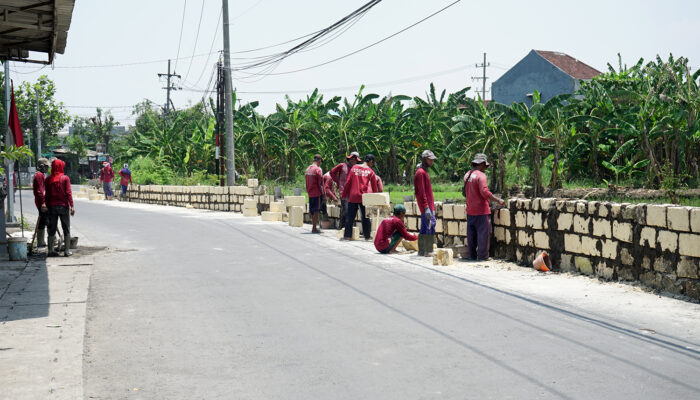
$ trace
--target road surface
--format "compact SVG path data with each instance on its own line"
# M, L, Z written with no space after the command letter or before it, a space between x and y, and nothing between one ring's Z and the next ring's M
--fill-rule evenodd
M539 274L502 263L483 265L460 262L454 267L433 267L428 261L411 255L381 256L365 242L339 243L332 232L322 236L309 234L309 228L291 228L281 223L264 223L235 214L133 204L78 201L74 224L84 245L109 247L97 255L89 289L83 370L86 399L581 399L700 399L700 315L698 305L655 295L624 285L603 283L584 277Z

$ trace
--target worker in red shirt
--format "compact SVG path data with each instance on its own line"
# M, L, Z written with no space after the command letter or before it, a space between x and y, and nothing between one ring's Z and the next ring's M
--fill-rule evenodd
M104 162L100 174L100 182L102 183L105 197L106 200L112 200L113 195L112 186L112 181L114 177L114 172L111 166L108 162Z
M330 172L326 172L323 176L324 194L327 202L331 202L335 204L339 204L339 198L337 192L336 193L337 186L335 182L330 175Z
M431 150L424 150L421 156L422 161L414 176L414 192L421 215L421 221L419 234L418 238L419 256L429 256L433 249L436 222L434 198L428 169L432 166L437 158Z
M362 204L362 195L365 193L373 193L378 191L376 180L376 176L372 168L374 166L375 158L373 154L366 154L364 164L354 165L348 174L345 184L341 193L341 198L347 198L348 206L345 223L345 230L343 240L351 240L354 221L359 208L361 213L361 217L363 233L366 240L370 240L371 236L371 224L369 218L367 218L365 208Z
M403 239L410 241L418 240L416 236L409 233L406 229L403 221L405 217L406 209L403 204L398 204L394 207L393 216L385 219L379 225L374 241L375 248L381 253L386 254L395 253L396 249Z
M68 256L72 255L70 248L71 237L70 234L70 219L75 213L70 180L68 176L64 174L65 163L59 159L55 159L52 163L51 168L51 174L46 181L46 203L49 212L48 225L48 232L49 236L48 243L48 256L57 256L55 249L55 235L57 231L57 225L60 217L65 244L64 256Z
M474 260L487 260L489 256L489 245L491 229L491 214L489 201L493 201L502 206L506 203L503 200L493 195L488 189L487 178L484 172L490 165L488 162L485 154L479 153L475 157L471 164L472 168L464 177L463 195L466 199L467 229L467 241L470 258Z
M46 237L46 227L48 223L48 209L46 204L45 183L46 178L45 174L48 172L49 166L49 161L45 158L39 158L37 162L37 168L38 170L35 174L33 180L33 192L36 206L39 213L37 224L37 247L46 247L45 235Z
M321 233L321 230L317 227L319 224L319 213L321 210L324 196L323 179L323 173L321 168L322 160L321 155L317 154L314 156L312 164L307 168L305 173L306 187L309 199L309 212L312 216L312 233Z
M120 200L126 200L126 195L128 188L128 184L133 183L131 175L131 172L128 167L128 164L124 163L122 168L119 172L121 189Z
M358 152L351 152L346 158L344 162L338 164L330 170L330 175L331 177L338 187L338 192L342 194L346 180L347 180L348 173L353 166L361 162L360 156ZM341 207L340 220L344 221L347 214L348 204L347 198L341 198Z

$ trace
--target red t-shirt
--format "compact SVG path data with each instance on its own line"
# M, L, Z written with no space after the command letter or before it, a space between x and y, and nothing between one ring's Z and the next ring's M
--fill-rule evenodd
M349 172L341 196L344 200L346 197L350 203L362 203L362 194L378 192L376 175L372 169L363 165L355 165Z
M305 173L306 185L306 189L309 197L319 197L323 195L323 173L321 168L315 164L311 164L307 169Z
M323 175L323 183L325 195L329 200L337 200L338 198L336 194L335 189L336 184L332 178L331 177L329 172L327 172L327 173Z
M421 215L424 213L426 208L430 208L433 212L435 209L433 193L429 175L427 171L423 168L419 168L416 172L414 178L414 191Z
M489 200L492 195L488 188L486 175L482 171L474 170L465 174L464 179L466 186L465 190L466 194L466 211L467 215L472 215L476 216L481 215L491 215ZM466 181L469 175L469 180L467 183Z
M45 182L46 176L41 172L39 171L35 173L33 180L33 189L35 204L39 211L41 207L45 202Z
M344 162L337 165L331 169L330 174L331 177L338 186L339 193L342 193L347 179L348 173L351 167L350 163ZM346 199L345 196L341 198Z
M383 251L389 246L391 237L397 230L405 240L412 241L418 240L416 236L407 231L401 219L395 216L391 216L383 220L379 226L376 233L374 242L375 248L379 251Z

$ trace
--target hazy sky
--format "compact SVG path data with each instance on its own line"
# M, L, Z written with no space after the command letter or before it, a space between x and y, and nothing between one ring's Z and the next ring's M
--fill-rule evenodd
M454 91L467 86L480 86L470 78L482 73L475 66L487 54L489 83L534 49L565 52L604 72L608 62L617 65L617 53L622 53L624 63L633 64L641 57L649 60L659 54L665 59L669 54L688 57L694 70L700 67L700 0L635 1L496 0L486 1L463 0L448 10L381 44L335 63L299 73L251 79L234 78L234 84L242 101L261 100L259 110L266 113L273 110L277 102L284 102L284 95L242 92L279 92L321 89L327 99L333 95L352 96L362 83L368 84L366 91L424 96L431 80L441 90ZM94 115L94 106L110 107L116 118L126 125L133 123L130 106L147 98L163 105L166 94L157 74L167 72L167 59L177 57L184 8L184 26L179 52L180 58L204 54L222 49L222 24L216 29L222 1L144 0L78 0L76 4L65 54L56 56L55 68L47 67L37 72L38 66L11 63L14 80L33 80L44 73L56 82L59 97L74 115ZM230 0L231 50L235 52L276 44L323 28L364 4L368 0ZM341 36L323 47L286 59L274 72L283 72L311 66L348 53L398 31L455 0L384 0ZM174 70L187 79L179 85L200 90L206 89L218 56L214 54L173 61ZM172 100L177 108L200 100L204 93L184 90L173 93ZM290 44L254 53L233 54L232 57L263 55L287 49ZM145 64L102 67L92 67L136 62ZM201 25L197 39L197 30L202 10ZM291 98L301 98L304 94L292 94Z

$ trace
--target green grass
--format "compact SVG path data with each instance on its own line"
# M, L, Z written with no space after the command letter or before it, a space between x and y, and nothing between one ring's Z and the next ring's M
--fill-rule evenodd
M665 197L649 199L627 198L619 196L592 196L586 200L605 201L619 203L630 203L637 204L641 203L656 204L672 204L670 197ZM686 198L680 197L678 205L685 206L700 207L700 197L688 197Z

